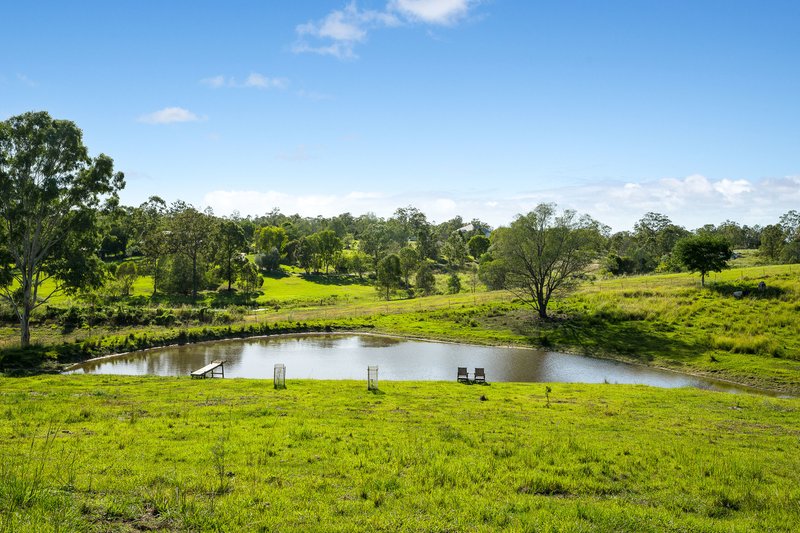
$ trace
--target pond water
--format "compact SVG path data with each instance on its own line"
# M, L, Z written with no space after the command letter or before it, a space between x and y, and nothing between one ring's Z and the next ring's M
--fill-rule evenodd
M696 387L734 392L750 391L744 387L669 371L570 354L522 348L467 345L411 340L384 336L356 334L306 334L231 340L161 348L87 362L72 369L74 373L175 376L185 375L217 359L226 360L225 377L272 378L274 363L286 364L286 379L366 379L367 365L378 365L380 380L455 380L458 366L467 366L471 376L475 367L484 367L488 382L561 382L643 384L660 387Z

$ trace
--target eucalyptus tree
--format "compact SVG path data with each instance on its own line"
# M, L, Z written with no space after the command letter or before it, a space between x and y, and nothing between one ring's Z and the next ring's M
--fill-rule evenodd
M381 257L388 251L390 244L390 237L387 229L386 224L383 220L377 219L364 228L359 236L359 249L372 257L373 263L376 267Z
M46 112L29 112L0 122L0 251L0 294L11 306L19 319L21 345L26 348L30 343L30 321L32 312L59 291L71 292L81 288L100 287L106 272L96 253L101 241L96 225L96 214L102 198L113 199L124 186L124 175L113 171L113 159L103 154L91 159L83 142L82 131L71 121L54 119Z
M294 253L299 267L303 268L308 275L315 266L315 259L317 255L316 248L317 250L316 239L312 236L307 237L301 237L297 242L296 248Z
M493 238L492 253L505 267L505 285L523 301L533 307L542 319L547 319L547 308L553 296L573 289L584 270L597 256L604 241L603 235L608 229L587 215L578 217L574 210L566 210L558 215L555 204L541 204L526 215L518 215L509 227L496 229Z
M403 277L405 285L408 286L410 274L417 269L419 262L419 257L415 249L408 247L403 247L398 253L398 255L400 262L401 273Z
M222 219L217 226L217 235L216 244L214 248L214 261L220 267L223 279L228 283L227 290L231 291L233 281L236 279L238 270L242 267L246 259L242 259L242 253L247 249L247 242L245 233L242 227L236 221L228 219Z
M783 229L788 241L796 240L800 240L800 214L795 210L791 210L781 216L779 220L779 224Z
M259 275L258 268L252 263L247 261L237 273L237 284L244 293L249 294L254 292L263 285L263 278Z
M466 261L469 251L464 239L458 231L454 231L449 236L441 248L441 253L446 259L451 267L460 268L463 266Z
M349 261L349 266L350 270L358 275L359 279L363 279L363 274L371 267L371 260L370 256L363 252L357 250L352 252Z
M436 280L432 270L427 263L422 263L415 274L415 284L417 288L422 291L426 296L434 293L436 289Z
M334 265L337 254L341 252L343 248L342 241L337 235L335 231L329 229L314 233L317 243L317 251L322 265L324 266L326 274L328 274L330 266Z
M191 205L178 201L170 207L169 234L173 252L182 255L191 262L191 292L192 300L196 302L199 282L199 267L205 260L205 256L212 244L213 233L208 230L214 222L210 212L200 212Z
M151 196L148 200L136 208L132 214L133 236L133 248L144 256L144 262L153 280L153 296L162 285L164 268L170 249L170 235L167 226L167 203L158 196Z
M389 254L379 261L376 267L376 283L379 291L384 291L385 299L389 300L391 295L391 291L400 286L401 280L401 275L400 260L397 254Z
M782 226L776 224L767 226L761 231L759 253L763 256L772 261L778 261L785 245L786 235Z

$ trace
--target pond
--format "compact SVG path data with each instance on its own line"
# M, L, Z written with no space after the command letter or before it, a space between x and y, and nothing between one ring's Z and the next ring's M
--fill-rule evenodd
M488 382L561 382L643 384L660 387L696 387L734 392L751 391L747 388L717 381L663 370L570 354L524 348L466 345L414 340L366 334L304 334L240 339L160 348L87 362L70 369L75 373L176 376L185 375L217 359L226 360L225 377L272 378L274 363L286 364L286 379L366 379L367 365L378 365L380 380L438 380L455 381L458 366L467 366L471 376L475 367L484 367Z

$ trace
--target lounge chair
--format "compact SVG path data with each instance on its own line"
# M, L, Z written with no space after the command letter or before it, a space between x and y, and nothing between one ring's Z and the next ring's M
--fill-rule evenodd
M464 383L468 383L469 381L467 369L466 367L458 367L457 380L459 382Z
M475 368L474 378L474 382L477 383L486 383L485 374L484 368Z

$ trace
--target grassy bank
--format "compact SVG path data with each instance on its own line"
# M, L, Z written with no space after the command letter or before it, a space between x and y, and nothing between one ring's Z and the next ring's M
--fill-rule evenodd
M800 277L796 266L769 266L730 270L714 276L705 288L701 288L695 275L677 274L605 280L587 283L576 293L554 303L551 310L552 320L545 322L536 320L531 309L517 302L499 301L476 305L463 302L448 308L399 314L383 313L371 319L377 330L407 335L483 343L523 344L630 361L712 376L754 386L800 394ZM768 286L764 292L757 290L761 280ZM742 298L733 296L741 290Z
M708 392L607 385L553 385L548 399L544 385L383 382L379 394L368 393L361 382L289 381L287 390L275 391L266 381L102 376L45 376L19 379L0 378L0 527L5 531L259 530L306 531L426 530L430 531L557 530L652 531L791 531L800 521L800 457L797 453L799 401Z
M320 293L314 293L312 280L303 280L305 298L273 308L233 312L206 312L189 309L157 311L168 315L176 322L168 326L85 326L66 332L54 324L40 324L34 331L33 338L39 345L30 361L56 364L104 354L169 344L282 332L369 328L386 333L485 344L516 344L562 350L653 365L704 375L800 395L800 275L796 265L737 268L711 275L705 288L699 286L697 275L675 274L597 280L585 283L576 294L555 301L551 307L552 321L537 321L531 309L514 300L512 295L504 291L467 293L387 301L357 297L322 298L332 285L320 285ZM0 339L0 346L13 347L17 341L15 329L7 327ZM10 361L19 359L9 347L0 350L0 357ZM764 292L757 289L761 280L768 286ZM351 290L346 284L337 290ZM228 323L216 323L223 317ZM742 298L733 296L741 290Z

